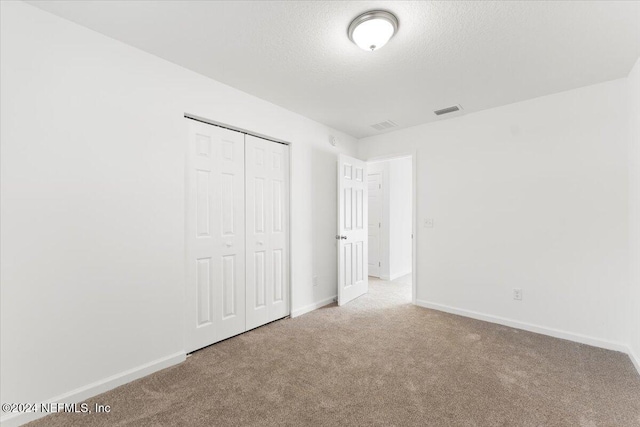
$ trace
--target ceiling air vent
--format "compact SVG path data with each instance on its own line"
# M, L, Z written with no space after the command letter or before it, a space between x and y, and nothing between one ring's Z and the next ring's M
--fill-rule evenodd
M442 115L455 112L458 111L459 111L463 108L459 105L456 105L449 107L438 110L435 110L434 113L439 116Z
M396 123L391 120L387 120L387 121L382 122L371 125L371 127L379 131L380 131L399 126Z

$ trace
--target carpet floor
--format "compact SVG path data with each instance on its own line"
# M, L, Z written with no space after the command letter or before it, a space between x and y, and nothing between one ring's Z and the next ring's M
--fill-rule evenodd
M113 410L107 414L55 414L33 422L29 426L334 426L640 426L640 377L628 357L623 354L410 305L410 286L406 278L395 282L371 280L369 293L343 307L328 306L297 318L281 320L193 353L185 362L92 398L88 403L109 404Z

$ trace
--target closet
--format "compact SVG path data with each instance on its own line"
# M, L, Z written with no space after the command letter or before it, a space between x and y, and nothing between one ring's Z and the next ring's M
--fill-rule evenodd
M187 118L189 132L187 158L186 183L186 351L190 352L289 315L289 149L287 145Z

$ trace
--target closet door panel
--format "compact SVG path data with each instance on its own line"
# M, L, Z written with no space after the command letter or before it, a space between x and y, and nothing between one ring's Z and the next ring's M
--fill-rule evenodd
M268 224L268 204L269 200L267 167L265 163L266 157L265 148L261 141L247 136L245 140L246 206L246 244L247 276L246 323L247 331L268 322L268 294L270 270L269 265L270 252L267 228Z
M216 171L220 179L214 210L216 214L216 233L221 255L218 259L219 267L216 277L215 309L218 314L215 322L218 330L216 342L244 332L246 328L245 311L245 233L244 158L244 136L240 133L222 128L215 128L220 130L218 165Z
M271 158L270 167L271 208L270 235L270 243L272 267L271 276L271 304L269 308L269 322L286 316L290 314L289 293L289 195L289 147L285 145L267 141Z
M247 230L247 329L254 328L289 315L289 267L288 263L289 225L289 165L288 146L246 135L246 190L247 202L246 206Z
M187 158L186 183L186 270L187 275L186 304L186 350L190 352L245 331L244 299L245 281L244 178L244 136L240 133L187 119L189 132Z

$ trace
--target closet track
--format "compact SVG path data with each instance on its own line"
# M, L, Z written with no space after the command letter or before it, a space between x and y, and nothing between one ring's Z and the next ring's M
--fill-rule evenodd
M238 132L243 134L252 136L267 140L276 143L289 146L293 144L282 140L274 139L274 138L257 133L246 130L241 128L210 120L197 116L185 113L184 116L185 118L200 122L211 125L230 130Z

